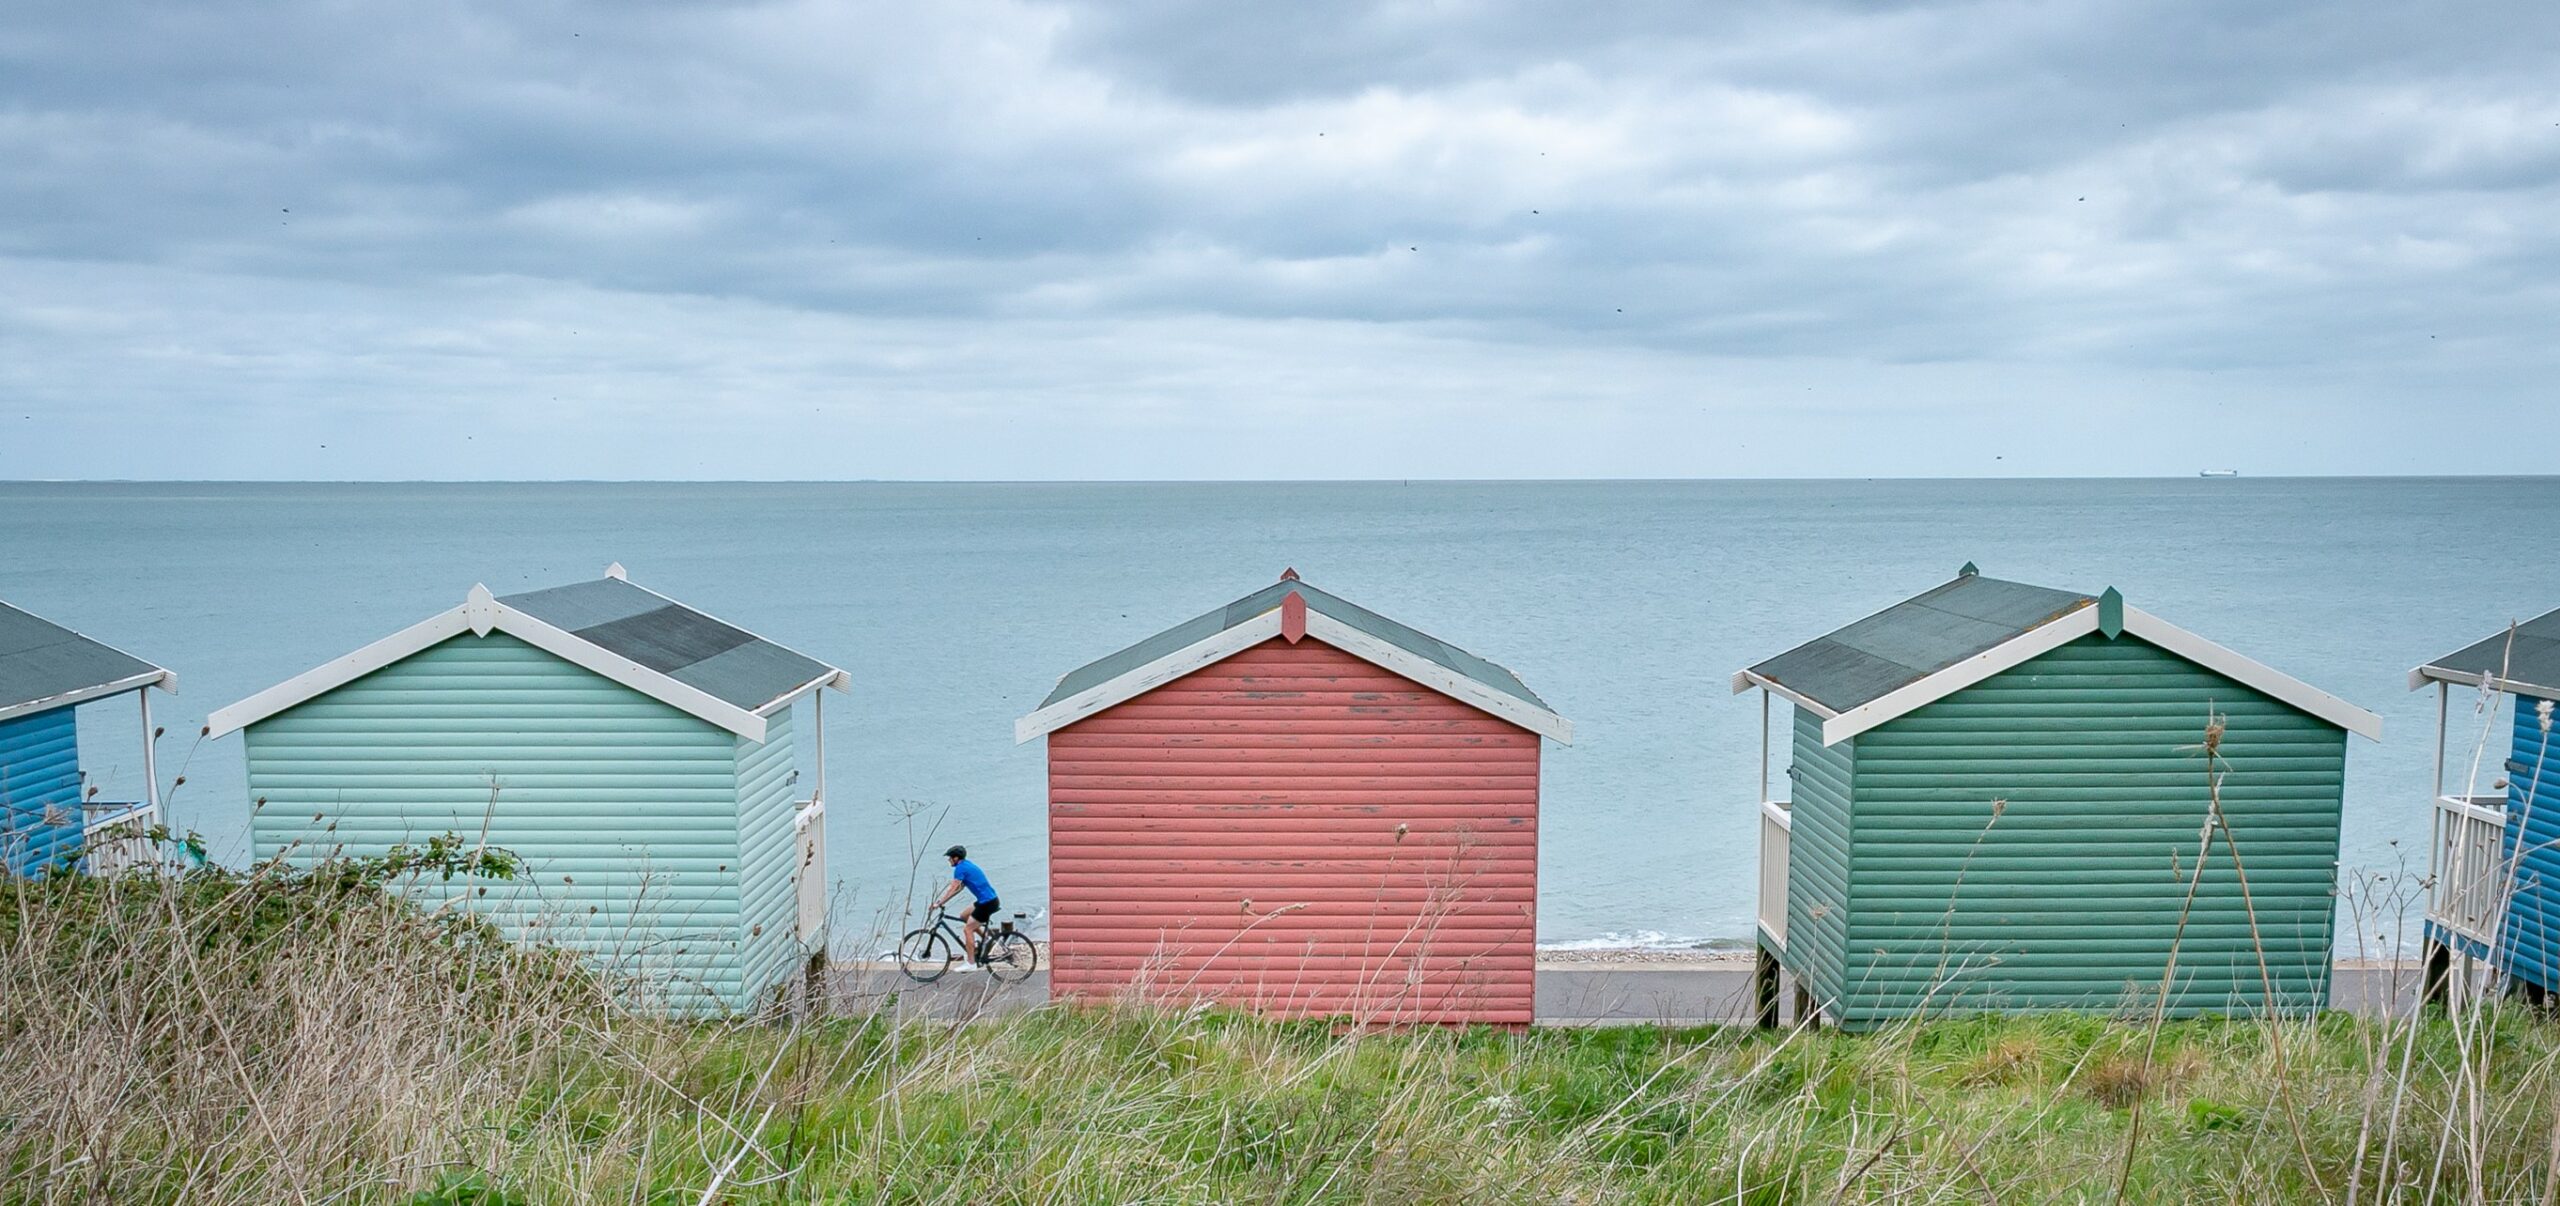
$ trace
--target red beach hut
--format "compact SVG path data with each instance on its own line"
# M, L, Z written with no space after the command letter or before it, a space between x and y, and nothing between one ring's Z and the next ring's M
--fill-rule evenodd
M1344 1016L1363 1023L1525 1024L1532 1021L1541 737L1569 744L1571 727L1507 669L1301 582L1292 570L1277 583L1074 671L1017 728L1017 741L1048 737L1052 992L1086 998L1132 993L1154 1000L1215 1000L1279 1016Z

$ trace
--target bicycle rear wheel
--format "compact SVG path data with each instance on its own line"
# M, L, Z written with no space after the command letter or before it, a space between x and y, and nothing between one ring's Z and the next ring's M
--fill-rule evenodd
M901 938L895 953L902 973L918 983L932 983L948 971L956 956L956 947L936 927L913 930Z
M999 980L1011 982L1027 978L1038 967L1038 951L1036 945L1025 934L1017 933L996 934L988 941L985 964L990 975Z

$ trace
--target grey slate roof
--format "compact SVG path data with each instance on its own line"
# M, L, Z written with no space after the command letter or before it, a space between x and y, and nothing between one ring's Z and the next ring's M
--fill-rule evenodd
M752 713L818 680L838 673L837 669L622 580L607 578L502 597L498 602Z
M2098 601L2093 596L1968 574L1751 667L1750 671L1838 713L1848 712Z
M9 605L0 602L0 708L12 708L148 675L166 675L166 670Z
M1063 677L1041 706L1057 703L1280 607L1283 599L1293 591L1302 595L1309 609L1546 712L1552 710L1508 669L1291 577L1280 581L1075 670Z
M2413 677L2474 685L2486 677L2500 680L2501 689L2519 691L2541 698L2560 698L2560 609L2517 624L2511 645L2505 629L2471 645L2421 666Z

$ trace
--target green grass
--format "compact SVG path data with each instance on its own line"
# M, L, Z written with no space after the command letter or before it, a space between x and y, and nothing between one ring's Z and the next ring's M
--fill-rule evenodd
M2275 1085L2268 1030L2248 1021L2197 1021L2167 1027L2146 1073L2141 1026L2070 1016L1944 1021L1871 1036L1712 1030L1426 1031L1345 1036L1324 1025L1262 1022L1216 1012L1052 1011L964 1027L896 1028L880 1022L681 1028L653 1052L668 1085L605 1061L577 1065L575 1083L529 1091L515 1118L523 1134L577 1137L548 1151L516 1146L485 1169L490 1183L531 1201L698 1195L724 1162L745 1151L731 1177L767 1182L722 1195L728 1201L1486 1201L1896 1200L2109 1201L2136 1098L2150 1116L2127 1189L2131 1200L2337 1197L2357 1171L2356 1142L2379 1032L2342 1017L2285 1029L2312 1162L2305 1166ZM2489 1033L2493 1092L2518 1126L2484 1168L2501 1201L2540 1196L2549 1137L2551 1024L2509 1014ZM2442 1099L2430 1093L2402 1189L2422 1200L2460 1196L2433 1163ZM2439 1024L2419 1034L2418 1066L2448 1082L2460 1062L2453 1028ZM701 1125L703 1104L751 1129L754 1146ZM2368 1196L2379 1165L2362 1161Z
M378 893L211 874L182 882L0 884L0 1145L0 1200L271 1202L1288 1202L2109 1201L2122 1168L2129 1200L2379 1201L2547 1201L2560 1108L2560 1026L2520 1009L2405 1026L2334 1016L2279 1024L2211 1019L2165 1026L2071 1015L1941 1020L1866 1035L1702 1029L1352 1032L1204 1010L1063 1009L965 1026L855 1020L676 1023L618 1012L610 992L554 960L506 952L466 926L428 923ZM2127 1135L2138 1110L2142 1135L2126 1168Z

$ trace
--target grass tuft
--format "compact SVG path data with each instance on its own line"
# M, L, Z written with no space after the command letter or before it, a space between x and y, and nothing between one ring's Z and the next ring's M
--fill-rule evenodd
M1862 1034L1703 1029L1372 1031L1200 1010L1054 1009L969 1025L848 1018L687 1023L624 1013L613 991L559 957L507 947L470 923L426 916L370 888L276 876L204 873L177 878L0 883L0 1152L0 1201L471 1203L687 1202L1573 1202L2101 1200L2120 1171L2127 1200L2313 1200L2351 1186L2375 1201L2550 1200L2552 1119L2560 1116L2560 1025L2488 1002L2462 1019L2136 1022L2064 1015L1933 1020ZM2374 1118L2396 1101L2402 1119L2387 1163ZM2128 1148L2135 1101L2155 1120Z

